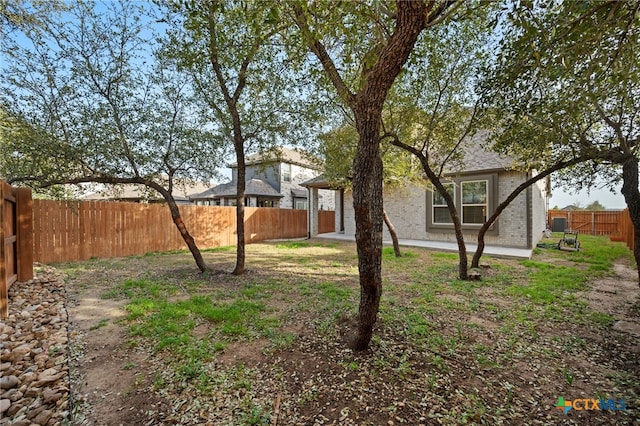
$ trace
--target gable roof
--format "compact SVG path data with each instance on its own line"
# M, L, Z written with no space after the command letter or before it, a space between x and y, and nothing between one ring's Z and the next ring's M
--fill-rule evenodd
M116 184L108 186L104 189L91 193L80 196L79 200L102 201L112 200L133 201L141 200L148 201L155 201L164 200L162 196L154 190L141 184ZM172 195L176 201L188 201L188 194L196 191L200 191L209 186L201 182L197 182L181 180L176 180L173 188Z
M320 167L310 154L300 150L282 147L276 147L271 149L247 156L245 162L246 166L268 163L286 163L293 164L312 169L319 169ZM237 161L228 165L232 168L237 168Z
M237 190L235 181L218 185L198 194L191 194L189 197L190 200L195 200L219 198L231 198L237 196ZM245 193L246 196L276 197L280 198L284 196L279 193L268 183L260 179L251 179L246 182Z
M515 164L513 159L509 157L495 152L484 147L489 135L489 131L480 130L474 136L463 141L460 147L462 151L462 157L460 161L453 161L447 169L446 175L459 174L464 174L482 172L498 171L511 169Z

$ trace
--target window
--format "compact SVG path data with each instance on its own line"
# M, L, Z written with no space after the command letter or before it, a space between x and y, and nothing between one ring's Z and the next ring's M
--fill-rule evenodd
M462 224L481 224L486 221L488 201L488 181L484 180L479 180L477 181L467 181L461 183L462 207Z
M283 181L286 182L291 182L291 164L285 164L282 164L282 171Z
M274 200L270 199L258 199L258 207L275 207L274 202Z
M452 222L450 214L444 197L439 193L435 187L434 187L432 191L433 221L434 224L451 224ZM447 192L455 199L455 187L454 183L442 183Z
M307 208L307 199L297 198L294 200L294 209L306 210Z
M498 173L484 173L479 174L455 176L449 177L443 185L451 195L458 213L463 231L477 231L492 213L498 201L499 185ZM430 188L425 191L426 211L426 231L436 233L454 233L454 228L444 199L436 190ZM499 224L497 220L488 230L488 235L499 235Z

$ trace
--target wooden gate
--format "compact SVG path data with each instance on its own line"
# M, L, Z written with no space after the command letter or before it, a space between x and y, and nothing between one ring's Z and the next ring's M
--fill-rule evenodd
M27 281L33 278L33 245L32 224L32 211L31 190L27 188L13 188L4 181L0 181L0 261L0 317L5 319L8 315L8 289L15 281Z

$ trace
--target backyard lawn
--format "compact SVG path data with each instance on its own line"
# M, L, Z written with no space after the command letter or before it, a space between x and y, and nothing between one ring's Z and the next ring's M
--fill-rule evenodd
M310 240L247 245L247 272L244 276L200 275L187 252L158 254L56 265L67 274L74 386L78 388L74 416L78 424L100 418L110 424L194 424L230 425L359 424L373 425L466 424L638 424L640 400L640 312L639 289L630 250L605 238L581 236L581 252L536 249L532 261L485 258L481 281L457 281L457 254L403 247L403 258L394 258L392 248L383 249L383 293L379 318L370 350L354 354L345 344L358 306L359 294L356 248L353 243ZM233 246L204 251L205 259L212 268L232 270L236 252ZM554 407L568 402L570 410Z

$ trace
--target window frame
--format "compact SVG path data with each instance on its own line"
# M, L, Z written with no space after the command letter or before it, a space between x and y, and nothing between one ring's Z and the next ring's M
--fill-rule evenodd
M455 188L454 203L458 211L463 232L476 232L483 225L479 223L463 223L462 212L462 196L461 183L475 181L487 181L487 196L486 219L491 215L498 204L499 190L499 176L497 171L477 174L470 173L451 176L443 179L443 183L453 183ZM425 222L426 226L426 232L436 234L440 233L451 234L455 232L453 223L449 223L433 222L434 218L433 196L431 191L434 191L432 184L431 187L425 190L426 214ZM488 228L487 235L499 235L499 219Z
M486 221L488 216L489 206L489 183L488 179L478 179L474 180L462 180L460 183L460 202L459 213L461 217L461 224L464 225L482 226ZM477 183L479 182L484 182L485 194L485 199L484 203L464 203L464 188L465 184ZM474 222L465 222L465 216L464 211L465 207L484 207L484 215L482 223Z
M294 197L293 205L293 209L298 210L308 210L308 200L305 198L298 197ZM298 203L303 203L304 205L304 207L303 208L299 208L298 205Z
M439 225L452 226L453 224L449 212L448 206L444 199L434 186L431 192L431 221L432 225ZM435 211L436 208L444 208L446 209L449 220L448 222L436 222L436 218ZM455 205L456 191L456 186L454 182L442 182L443 186L450 186L454 189L451 193L454 200ZM444 204L435 204L435 196L441 197Z
M282 180L285 182L292 182L292 165L289 163L282 163Z

